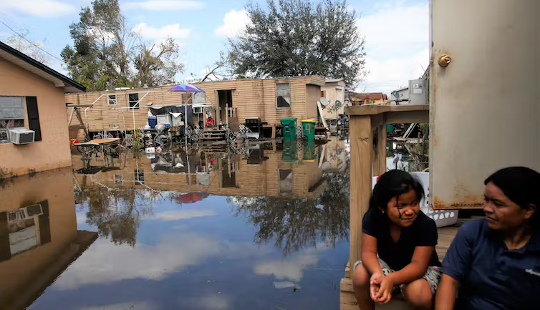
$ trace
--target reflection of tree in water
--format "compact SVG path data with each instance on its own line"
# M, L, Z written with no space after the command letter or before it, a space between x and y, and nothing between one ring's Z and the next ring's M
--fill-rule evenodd
M113 244L127 244L134 247L136 240L136 236L139 225L140 216L143 216L152 212L152 208L149 203L161 195L157 192L142 189L128 188L117 188L111 189L106 187L96 186L92 186L77 192L76 197L78 197L82 207L88 207L86 224L97 226L100 237L110 237Z
M228 201L235 204L236 216L245 215L251 223L259 229L254 238L254 242L258 244L267 243L274 238L276 247L283 250L284 256L307 246L315 246L318 241L324 241L334 245L340 239L348 239L349 219L349 174L348 170L343 173L328 173L323 176L328 185L325 191L316 199L298 198L292 197L288 198L278 197L229 197Z

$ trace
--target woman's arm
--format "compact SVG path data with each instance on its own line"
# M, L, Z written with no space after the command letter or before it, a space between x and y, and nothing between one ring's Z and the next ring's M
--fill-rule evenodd
M451 310L454 308L458 286L459 282L451 277L445 274L443 274L439 285L437 290L435 302L435 310Z
M434 248L433 246L417 246L414 251L413 256L410 263L402 269L388 275L392 281L393 284L396 285L409 283L415 280L422 278L426 273L433 254Z

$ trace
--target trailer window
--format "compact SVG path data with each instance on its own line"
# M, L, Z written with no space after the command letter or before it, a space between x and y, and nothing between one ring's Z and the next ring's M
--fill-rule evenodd
M290 108L291 103L290 92L290 84L288 83L276 83L276 107L279 108Z
M139 109L140 104L139 103L139 97L138 93L131 93L133 94L128 94L129 106L134 109Z
M111 105L116 105L117 103L117 99L116 95L108 95L108 104Z

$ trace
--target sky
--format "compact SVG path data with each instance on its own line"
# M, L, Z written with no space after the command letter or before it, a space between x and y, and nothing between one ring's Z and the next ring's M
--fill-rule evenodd
M185 64L185 73L177 75L180 82L192 74L201 79L212 64L219 59L219 52L225 50L227 37L235 37L248 21L244 8L249 0L120 0L121 9L130 27L136 31L146 40L159 42L168 36L175 38L180 44L180 61ZM388 94L392 91L408 84L408 80L419 78L427 66L429 58L429 0L348 0L350 8L355 10L359 18L357 24L361 35L365 37L366 61L367 78L355 90L363 92L383 92ZM28 40L41 44L46 51L59 58L60 53L65 46L73 44L69 34L69 25L74 22L78 22L81 8L89 5L92 0L0 0L0 21L19 32L29 30ZM0 22L0 41L5 41L13 32ZM50 66L60 72L67 73L60 60L51 57ZM264 4L267 0L253 0Z

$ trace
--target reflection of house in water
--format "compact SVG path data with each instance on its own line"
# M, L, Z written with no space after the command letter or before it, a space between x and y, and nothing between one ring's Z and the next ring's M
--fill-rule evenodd
M165 152L152 158L143 158L139 160L126 156L126 161L115 165L121 166L123 170L104 172L91 176L91 180L107 186L114 187L118 186L148 188L158 190L188 192L206 192L213 195L228 196L290 196L314 198L320 195L326 187L326 182L322 179L323 171L321 167L323 163L320 159L322 146L297 144L286 146L272 143L249 146L249 155L231 154L214 150L208 151L200 150L188 156L184 153ZM74 166L81 165L79 158L73 158ZM92 164L96 166L100 166L100 162L97 158ZM82 175L75 176L82 182Z
M3 282L0 286L0 304L3 309L21 309L30 305L65 269L73 261L97 238L97 233L77 230L72 174L71 169L63 169L40 173L32 177L26 176L17 178L0 191L2 202L0 206L0 278Z

